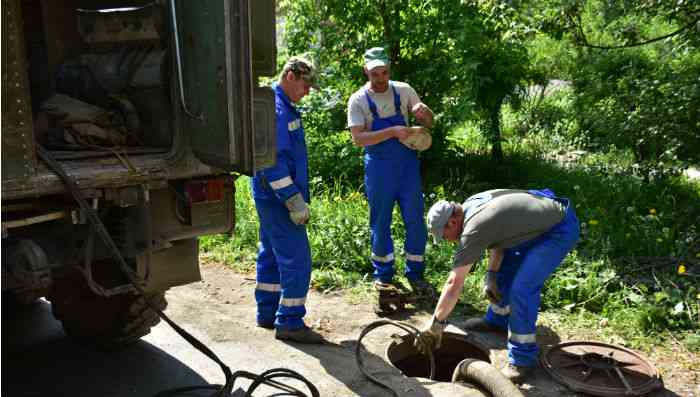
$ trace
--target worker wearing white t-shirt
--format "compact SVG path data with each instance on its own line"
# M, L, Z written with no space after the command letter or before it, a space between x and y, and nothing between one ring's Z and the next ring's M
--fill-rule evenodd
M391 233L392 213L394 205L398 201L406 231L404 250L406 262L406 276L414 292L421 297L435 298L435 291L424 279L424 256L427 234L424 218L424 200L421 188L420 165L416 151L401 142L413 134L407 124L409 112L413 114L418 122L428 128L432 126L433 113L420 99L413 88L406 83L390 80L390 64L384 48L374 47L364 53L364 71L370 81L351 96L348 106L348 124L354 144L365 148L365 187L370 210L371 244L372 251L371 258L374 269L375 285L380 288L393 284L395 255Z

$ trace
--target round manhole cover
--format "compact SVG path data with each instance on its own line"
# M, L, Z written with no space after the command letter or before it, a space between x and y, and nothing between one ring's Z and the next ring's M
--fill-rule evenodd
M581 341L582 342L567 342L556 345L547 350L541 357L542 366L554 379L575 391L606 397L629 396L640 396L646 394L662 385L657 369L643 357L634 351L621 347L602 343Z

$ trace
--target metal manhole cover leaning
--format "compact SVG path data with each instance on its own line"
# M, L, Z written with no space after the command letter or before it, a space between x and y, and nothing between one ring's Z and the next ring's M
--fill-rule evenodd
M622 347L598 342L577 341L561 343L552 347L542 354L540 360L543 368L557 381L576 391L598 396L610 397L625 396L642 396L663 385L656 367L638 353Z

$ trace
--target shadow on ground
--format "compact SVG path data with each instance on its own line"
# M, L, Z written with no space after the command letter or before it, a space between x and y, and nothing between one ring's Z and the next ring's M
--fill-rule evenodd
M331 343L320 346L314 346L289 343L289 345L318 360L320 366L331 376L344 384L358 396L387 396L391 394L385 389L368 381L361 373L355 363L355 351L357 344L357 340L344 340L337 344ZM432 395L419 381L409 378L404 378L398 370L392 367L381 357L370 351L363 349L362 355L366 368L369 373L387 383L395 390L410 390L410 395L427 397ZM335 349L334 355L328 355L328 349Z
M177 387L207 384L205 380L185 364L148 342L140 341L123 350L112 352L101 352L81 346L65 336L58 321L54 320L51 314L51 304L45 301L39 301L18 311L2 310L2 367L1 371L3 395L17 397L69 396L74 397L118 397L127 396L142 397L153 396L161 391ZM206 394L187 394L193 397Z

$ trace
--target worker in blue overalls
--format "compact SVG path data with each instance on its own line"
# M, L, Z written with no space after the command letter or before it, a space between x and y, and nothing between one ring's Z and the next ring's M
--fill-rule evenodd
M579 223L572 205L568 199L557 197L551 190L521 190L499 189L473 195L461 204L440 200L432 206L427 215L428 226L436 241L443 239L460 243L454 257L452 267L431 321L418 338L417 345L423 351L439 347L447 319L460 297L466 275L479 260L484 250L489 249L489 257L483 292L490 302L485 318L470 318L463 327L471 331L508 333L509 363L500 371L508 378L517 383L525 381L532 373L537 362L536 325L543 284L562 262L565 257L574 247L579 237Z
M398 202L406 231L404 250L406 267L406 276L414 292L421 297L435 297L435 290L423 278L425 266L424 257L427 233L423 217L424 203L421 187L420 166L416 151L401 143L413 132L407 127L408 117L411 112L417 121L425 127L432 127L433 113L420 99L413 88L406 83L390 80L390 64L385 50L379 46L366 51L364 55L364 71L369 81L351 96L348 106L348 124L354 144L365 148L365 188L370 210L371 246L371 259L374 269L375 287L380 290L393 285L395 254L391 232L392 214L395 203Z
M275 166L258 171L252 180L253 196L260 223L260 243L256 266L256 281L255 296L257 304L257 326L275 330L275 338L306 343L323 343L323 338L304 324L303 318L306 313L305 305L311 274L311 253L305 224L310 220L309 205L310 200L307 150L301 116L294 104L308 94L314 80L315 69L311 61L294 56L287 61L274 87L276 111L277 147Z

